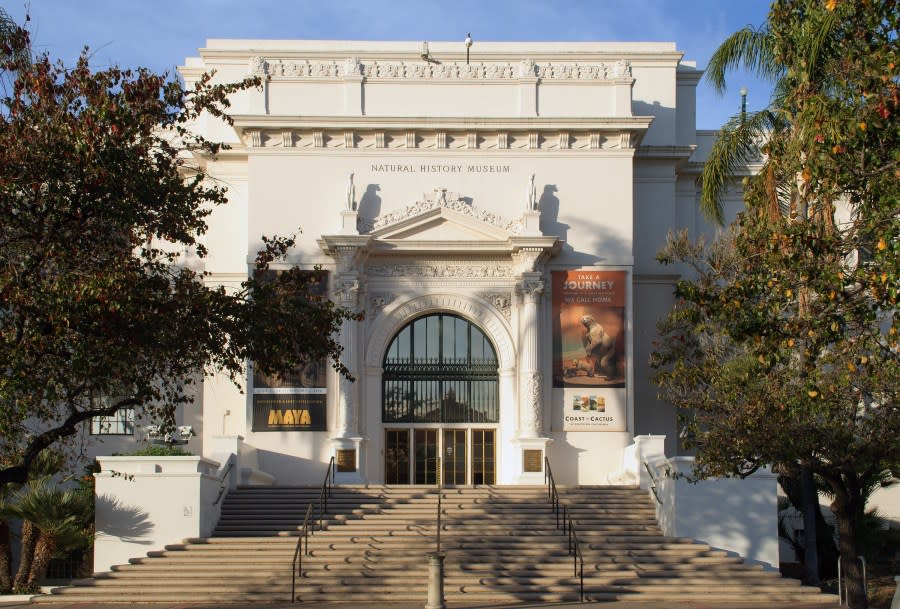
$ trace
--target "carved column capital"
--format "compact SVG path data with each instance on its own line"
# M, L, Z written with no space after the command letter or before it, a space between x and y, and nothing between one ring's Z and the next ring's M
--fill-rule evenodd
M360 289L360 282L354 273L353 275L340 276L336 278L334 286L334 293L341 305L345 307L353 307L357 304L358 293Z
M541 279L539 274L535 277L524 277L516 284L516 291L522 298L525 303L538 303L545 289L545 282Z

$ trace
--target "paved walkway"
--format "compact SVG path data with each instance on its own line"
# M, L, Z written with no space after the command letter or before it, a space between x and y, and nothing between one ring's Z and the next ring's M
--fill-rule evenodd
M674 597L671 601L659 602L624 601L579 603L544 603L477 605L458 603L448 603L448 609L497 609L506 607L520 609L667 609L671 608L678 609L833 609L836 603L788 603L776 606L769 603L727 603L707 602L694 600L682 601ZM32 609L43 605L54 609L91 609L95 607L99 609L218 609L222 607L231 609L424 609L425 601L416 604L402 603L388 605L382 602L374 603L280 603L264 604L260 603L224 605L220 604L158 603L126 603L102 604L62 602L50 604L35 605L11 599L9 604L0 596L0 606L4 609L19 607L28 607Z

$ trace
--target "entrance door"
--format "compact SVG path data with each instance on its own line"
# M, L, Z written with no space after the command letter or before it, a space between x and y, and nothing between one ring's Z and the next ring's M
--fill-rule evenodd
M495 484L496 476L495 430L491 429L472 430L472 483L476 485L487 484Z
M436 484L437 480L437 466L439 453L438 446L438 429L414 429L415 440L414 483L427 485Z
M385 484L410 484L410 476L409 429L387 429L386 433L385 452Z
M443 471L444 475L443 484L448 485L464 485L467 483L466 474L467 454L466 447L466 430L462 429L446 429L443 435Z

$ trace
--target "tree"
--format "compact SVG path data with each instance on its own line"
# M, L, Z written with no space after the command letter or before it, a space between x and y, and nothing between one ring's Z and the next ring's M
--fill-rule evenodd
M900 468L900 407L900 362L897 294L900 277L900 140L897 37L900 32L900 12L896 1L778 0L772 5L767 28L760 30L767 50L761 55L779 77L770 113L779 119L779 128L767 130L763 151L767 156L765 171L746 179L745 210L717 241L692 243L686 235L674 236L659 257L664 263L685 262L695 275L677 283L676 305L660 327L662 338L652 358L662 395L681 410L688 440L697 447L697 473L701 476L731 475L746 476L765 464L795 476L809 470L828 484L838 528L842 568L848 579L848 596L851 607L866 607L856 543L869 487L885 477L896 477Z
M17 492L14 514L23 520L23 541L19 567L16 577L14 588L20 591L32 591L37 588L38 582L44 575L51 560L61 543L79 537L83 531L83 514L92 512L93 497L80 493L74 488L64 489L47 478L42 478L28 484Z
M222 370L240 383L248 358L265 373L290 369L310 359L330 357L338 371L347 375L333 331L345 320L360 318L325 299L303 296L309 288L326 280L325 272L292 269L270 278L269 265L293 247L294 237L268 237L250 278L234 291L206 284L204 274L183 263L187 254L206 255L201 241L211 209L226 202L226 191L207 175L205 165L223 146L192 133L189 126L203 114L227 121L228 95L259 83L252 78L236 84L215 84L209 74L188 90L177 80L142 69L91 71L85 53L70 70L44 56L22 61L29 35L18 28L0 48L0 68L13 77L12 91L0 101L0 349L0 457L0 483L23 483L39 453L73 436L83 422L133 406L160 421L164 432L173 430L175 406L191 400L191 386L200 373Z

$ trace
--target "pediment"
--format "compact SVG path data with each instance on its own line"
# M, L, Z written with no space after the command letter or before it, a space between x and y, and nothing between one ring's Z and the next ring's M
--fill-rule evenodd
M437 242L484 241L506 242L509 238L521 234L524 224L521 219L509 220L481 209L454 193L449 193L444 189L435 189L434 194L426 193L421 201L370 220L360 218L358 224L360 234L368 234L376 241L418 241Z

